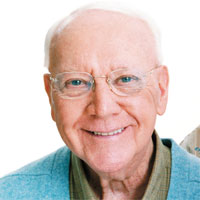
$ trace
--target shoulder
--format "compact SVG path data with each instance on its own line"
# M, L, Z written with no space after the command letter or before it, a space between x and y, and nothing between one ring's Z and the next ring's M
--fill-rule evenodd
M45 157L27 165L24 167L0 179L0 200L5 199L9 200L14 199L52 199L52 195L56 195L60 191L63 189L63 185L64 183L66 188L68 184L69 163L70 159L70 152L67 147L63 147ZM62 196L62 192L61 193Z
M176 142L170 139L163 139L162 141L165 145L170 147L171 149L171 171L170 184L168 196L168 199L195 199L199 198L200 194L199 187L200 189L200 159L193 155L187 152L182 148L178 145L177 146Z

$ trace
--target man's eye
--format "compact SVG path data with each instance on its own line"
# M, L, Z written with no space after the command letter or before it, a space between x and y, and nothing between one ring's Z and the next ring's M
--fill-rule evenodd
M72 80L70 84L74 86L77 86L82 84L82 81L80 80Z
M132 81L132 78L130 77L125 77L121 78L121 81L125 83L128 82Z
M126 76L122 76L118 78L115 80L115 84L121 85L126 84L135 83L139 81L140 79L137 77L133 75L128 75Z
M64 81L63 87L67 89L74 88L78 88L86 86L85 85L85 81L84 81L80 79L75 79L71 80L68 80Z

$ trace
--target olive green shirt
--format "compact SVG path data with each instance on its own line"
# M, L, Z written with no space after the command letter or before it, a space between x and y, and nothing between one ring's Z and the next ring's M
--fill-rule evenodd
M143 200L166 200L167 198L168 190L170 181L171 167L171 153L169 148L163 145L159 137L155 132L152 137L153 139L155 150L155 157L152 171L146 190L142 199ZM83 168L83 161L79 159L76 155L72 153L71 156L70 180L70 199L75 200L96 200L98 199L92 188L89 184L87 180L85 172Z

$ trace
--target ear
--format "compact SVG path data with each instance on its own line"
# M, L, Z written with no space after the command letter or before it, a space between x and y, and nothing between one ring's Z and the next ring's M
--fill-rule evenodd
M45 90L48 96L50 105L51 107L51 115L53 120L55 121L54 107L54 103L52 97L52 90L50 78L49 74L44 74L44 82Z
M168 98L168 93L169 77L168 70L166 66L161 66L158 72L158 91L159 89L158 96L157 109L157 113L160 115L164 114L164 113L166 109Z

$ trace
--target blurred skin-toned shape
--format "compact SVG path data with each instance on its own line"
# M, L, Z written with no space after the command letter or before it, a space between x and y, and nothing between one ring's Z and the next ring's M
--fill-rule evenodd
M200 124L198 127L185 137L183 141L179 144L190 153L196 155L194 156L200 157Z

